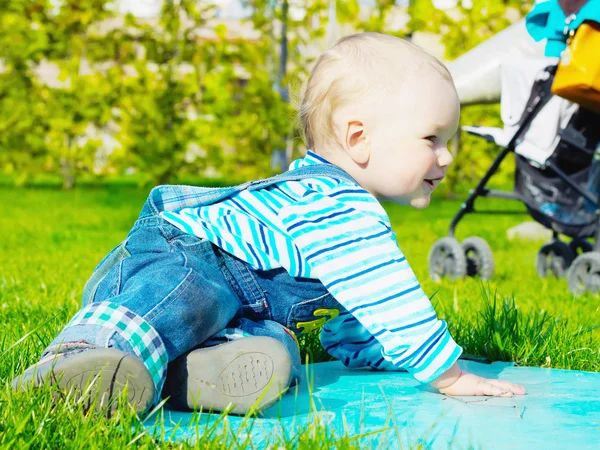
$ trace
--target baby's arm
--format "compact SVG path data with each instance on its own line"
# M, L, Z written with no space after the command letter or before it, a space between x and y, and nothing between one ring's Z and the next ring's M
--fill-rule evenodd
M406 369L418 380L425 383L431 382L447 371L458 358L462 351L449 334L445 322L438 319L428 298L422 290L412 270L398 247L386 216L366 213L350 204L338 200L334 193L328 196L315 192L305 194L303 201L281 209L280 218L311 270L309 275L319 279L342 306L381 344L383 357L396 367Z
M321 343L328 353L343 362L346 367L353 368L360 368L369 367L380 370L393 371L405 370L400 368L383 358L381 345L348 311L342 311L339 316L325 324L321 333ZM461 370L456 362L448 370L430 384L444 394L469 396L474 395L510 397L525 394L525 389L521 386L505 381L483 378Z
M386 217L365 213L347 202L340 201L335 192L326 195L316 192L306 192L302 201L280 210L280 218L311 269L309 275L318 277L337 300L381 346L381 355L390 365L407 370L418 380L424 383L434 383L445 393L457 395L474 395L479 392L491 392L488 386L489 382L472 374L457 372L456 362L462 351L450 336L445 322L438 319L428 298L422 290L413 272L397 244Z
M329 354L339 360L348 368L363 368L368 367L379 370L386 370L393 371L404 370L394 365L382 357L382 347L378 340L373 337L348 311L342 310L339 316L326 323L323 327L320 336L320 340L323 347Z

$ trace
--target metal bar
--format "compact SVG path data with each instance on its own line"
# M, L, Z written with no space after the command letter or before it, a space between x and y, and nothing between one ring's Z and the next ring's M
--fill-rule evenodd
M569 133L565 132L561 133L561 140L562 140L571 146L576 148L590 155L594 154L594 149L590 149L579 143L574 140Z
M522 201L521 197L518 193L514 192L505 191L489 189L485 188L480 196L484 197L497 198Z
M468 213L473 212L474 201L479 196L481 196L485 186L491 177L496 171L503 160L510 151L514 150L517 140L531 123L541 108L546 104L548 99L552 96L550 89L552 78L551 76L545 83L537 98L537 100L534 105L527 107L526 111L526 115L520 126L504 149L499 154L493 162L490 168L466 200L461 206L461 208L450 224L448 235L454 237L456 227L462 218Z
M498 215L502 214L503 215L524 215L528 214L528 212L524 210L523 211L505 210L474 210L470 213L477 214L481 214Z
M505 147L498 155L485 175L480 181L474 190L472 190L468 198L461 206L461 208L453 220L450 225L448 234L450 237L454 237L456 227L459 222L466 214L474 211L474 202L477 197L481 196L487 182L496 171L502 161L512 149L510 146Z
M553 171L566 183L589 201L598 206L598 197L589 192L588 190L583 188L576 183L567 175L560 169L553 164L555 163L548 161L545 166Z
M596 228L594 238L594 251L600 251L600 209L597 208L596 215Z

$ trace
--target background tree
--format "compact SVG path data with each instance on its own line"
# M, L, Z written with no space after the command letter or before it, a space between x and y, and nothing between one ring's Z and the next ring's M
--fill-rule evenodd
M129 15L128 22L139 31L138 41L143 48L143 56L135 61L135 75L127 79L121 108L125 133L125 162L139 169L144 181L165 183L183 175L197 176L211 167L218 167L222 177L245 178L264 174L269 171L268 162L272 148L281 144L289 125L290 110L272 89L272 82L267 71L268 45L265 40L249 41L229 38L227 29L222 25L216 26L213 37L201 36L198 32L210 30L209 22L214 16L214 6L209 2L186 0L170 0L163 3L158 27L141 23Z
M271 150L271 166L284 171L298 149L302 146L299 133L294 120L294 108L302 83L308 74L311 64L316 56L306 50L325 37L327 23L331 19L328 15L328 2L321 0L314 1L286 0L245 0L243 3L252 10L250 18L254 28L259 31L263 42L266 58L265 65L266 73L271 81L272 89L287 106L287 117L275 131L280 135L273 137L277 140Z
M6 173L13 174L16 182L20 184L25 183L32 173L39 172L45 161L45 144L44 139L47 128L45 107L42 92L43 88L40 84L32 68L42 60L49 45L46 29L48 20L47 15L49 7L48 1L12 0L0 0L0 169Z
M164 0L159 18L151 21L116 15L116 3L108 0L65 0L51 4L48 0L0 0L0 171L9 174L17 183L25 183L42 173L60 174L67 189L82 175L137 171L136 179L145 184L170 182L217 172L224 178L246 179L271 174L271 154L283 149L287 160L298 155L303 146L293 120L294 110L288 101L291 95L285 88L291 86L297 94L317 55L343 34L359 31L378 31L404 36L424 31L440 35L448 59L455 58L508 25L529 10L531 2L474 0L470 9L460 6L451 13L434 9L431 0L414 0L409 7L410 20L406 26L399 26L393 0L375 0L370 11L361 11L358 0L246 0L251 12L249 19L258 35L247 39L236 38L222 25L216 25L214 4L208 0ZM461 179L471 185L488 165L497 148L478 139L463 135L462 146L449 177L453 190ZM461 121L466 124L500 125L499 106L464 107ZM61 73L55 83L42 84L38 71L41 63L56 66ZM114 144L107 149L106 137Z
M64 189L72 188L79 173L92 170L100 141L89 137L92 130L102 130L111 119L111 109L116 103L115 87L105 72L94 68L99 64L113 61L94 57L106 55L90 52L90 49L112 45L110 36L92 36L94 25L115 16L109 0L64 0L55 5L43 0L15 0L2 5L0 40L2 41L2 60L7 69L0 76L0 135L0 149L5 171L17 172L17 180L25 181L32 174L42 171L56 171L62 173ZM58 79L49 84L44 84L36 70L42 62L51 62L60 72Z
M446 12L435 8L431 0L413 0L408 11L411 18L406 26L411 33L422 31L440 35L445 48L445 57L449 60L455 59L478 45L525 15L532 7L532 1L510 0L472 0L472 6L466 9L459 0L455 16L451 16ZM474 182L482 177L499 151L498 146L461 131L458 151L453 165L448 174L446 188L452 193L461 188L472 187ZM475 105L463 107L461 111L461 124L468 125L502 126L500 115L500 106L496 105ZM504 185L509 184L514 172L513 160L507 159L494 179L497 184Z

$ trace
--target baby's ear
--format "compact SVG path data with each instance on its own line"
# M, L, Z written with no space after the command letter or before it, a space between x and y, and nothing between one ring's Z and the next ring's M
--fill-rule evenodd
M365 164L369 161L370 153L370 146L368 141L364 124L359 121L348 122L345 140L346 140L345 145L346 150L355 163L361 165Z

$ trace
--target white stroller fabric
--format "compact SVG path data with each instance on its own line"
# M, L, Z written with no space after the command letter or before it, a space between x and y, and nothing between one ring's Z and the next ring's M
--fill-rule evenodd
M544 56L545 42L535 42L527 32L524 17L454 60L448 62L447 66L452 76L457 89L461 105L467 105L487 103L499 103L501 99L501 67L504 61L520 58L535 58Z
M548 66L557 63L557 58L537 57L517 58L503 62L501 69L501 118L504 124L504 128L484 127L463 127L464 130L475 134L490 136L499 146L506 146L519 128L519 122L531 93L532 87L535 81L546 74L543 69ZM554 95L536 115L525 134L519 140L515 148L515 152L529 160L535 166L544 167L546 160L552 155L560 140L560 131L566 127L574 112L578 109L578 105Z

